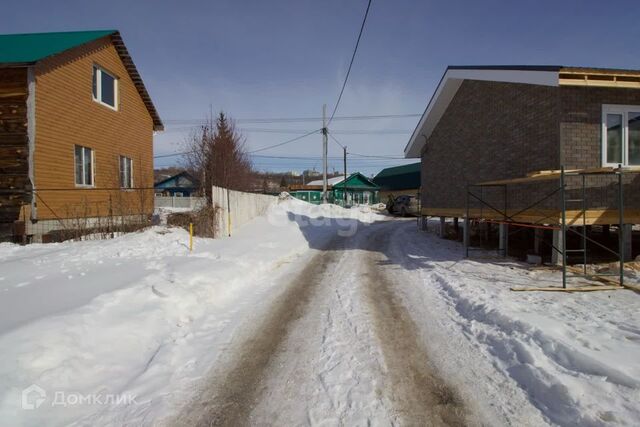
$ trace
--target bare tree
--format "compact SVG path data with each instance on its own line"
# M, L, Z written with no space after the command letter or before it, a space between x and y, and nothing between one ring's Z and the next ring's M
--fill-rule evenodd
M236 131L234 123L221 111L215 121L211 118L202 126L191 134L186 143L185 165L200 181L203 192L207 197L208 201L211 201L211 185L237 190L246 191L251 188L252 180L252 167L250 159L245 149L245 139Z

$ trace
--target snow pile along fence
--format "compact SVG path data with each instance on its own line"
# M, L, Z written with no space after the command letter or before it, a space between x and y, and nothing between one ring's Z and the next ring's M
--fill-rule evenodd
M269 207L277 202L277 197L275 196L230 190L222 187L212 186L212 202L214 207L220 207L216 218L219 235L231 235L232 232L253 219L266 213Z

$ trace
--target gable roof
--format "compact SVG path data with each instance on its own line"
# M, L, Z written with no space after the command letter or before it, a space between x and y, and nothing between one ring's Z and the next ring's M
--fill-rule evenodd
M420 173L421 169L421 164L422 163L418 162L405 165L390 167L384 169L379 172L374 178L374 183L378 178L382 178L407 174L412 173Z
M115 33L118 31L114 30L100 30L98 31L85 31L63 32L16 34L6 34L0 35L0 63L6 64L33 63L53 55Z
M368 178L362 174L358 172L354 172L348 176L346 181L347 187L351 187L355 188L359 186L354 186L348 183L356 179L357 179L367 186L372 187L378 188L378 186ZM337 188L344 187L344 176L339 176L328 179L328 187ZM306 184L306 186L323 186L323 180L314 180Z
M331 186L339 183L343 181L344 180L344 176L335 176L337 177L329 178L327 180L328 186ZM307 185L317 185L322 186L323 184L323 180L321 179L319 180L314 180L307 183Z
M333 188L344 188L346 185L347 189L352 188L378 188L378 185L373 182L368 178L359 172L355 172L348 176L346 181L343 180L337 183L332 185ZM352 181L360 181L361 185L356 184L355 186Z
M411 164L385 168L373 178L373 182L385 190L396 190L415 189L420 187L421 167L421 162Z
M474 80L552 86L584 84L590 75L609 76L613 77L614 85L622 87L636 87L640 81L640 71L586 67L569 67L557 65L464 65L447 67L420 120L410 138L404 150L405 158L419 158L422 148L431 134L464 80ZM628 82L616 82L615 76L626 76Z
M18 34L8 34L0 35L0 64L12 66L25 66L33 64L41 60L104 37L109 37L144 103L153 121L154 130L160 131L165 128L154 106L134 63L125 46L119 31L115 30L98 30L96 31L84 31L62 32Z
M191 174L186 171L184 171L164 179L158 182L154 183L154 187L159 187L173 180L176 180L182 177L183 177L189 180L195 186L197 182L196 181Z

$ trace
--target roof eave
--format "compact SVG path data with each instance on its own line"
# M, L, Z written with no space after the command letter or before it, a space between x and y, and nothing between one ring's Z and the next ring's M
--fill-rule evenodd
M419 158L423 147L451 101L464 80L498 81L508 83L519 83L549 86L559 86L558 76L562 67L558 66L448 66L438 84L421 118L413 132L404 150L405 158Z
M164 126L148 92L138 71L123 41L119 31L116 31L110 35L112 42L133 82L147 109L152 118L154 131L164 131Z

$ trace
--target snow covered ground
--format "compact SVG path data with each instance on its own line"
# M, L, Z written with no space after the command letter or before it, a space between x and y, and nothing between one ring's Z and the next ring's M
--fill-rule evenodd
M274 207L267 217L258 218L227 240L195 239L193 254L188 252L188 235L184 230L158 227L110 240L22 246L0 243L0 425L65 425L88 417L95 424L148 423L160 417L187 395L192 386L211 366L240 323L267 298L283 265L303 255L311 244L319 244L337 232L346 235L353 233L354 226L374 220L375 214L329 206L318 207L291 199ZM23 409L23 403L33 404L42 393L45 399L37 409ZM22 402L23 390L32 385L39 387Z
M194 253L188 253L188 235L182 230L159 227L106 241L20 246L0 243L0 425L145 425L174 422L186 403L211 396L196 396L216 385L217 369L238 362L234 348L247 337L256 349L271 342L256 340L274 319L286 318L294 324L273 346L274 356L259 388L261 396L251 408L257 422L305 425L406 424L413 398L402 370L423 359L404 360L415 351L393 340L418 338L431 366L458 394L472 425L637 425L640 418L640 295L627 291L572 294L510 292L510 286L537 286L559 282L559 274L499 259L463 259L461 245L417 230L414 220L393 220L364 210L312 205L289 199L272 208L267 217L257 218L228 240L196 239ZM416 328L410 335L387 327L384 316L412 319L396 323ZM404 309L385 305L388 298L399 300ZM291 290L313 284L303 297Z
M559 271L532 269L525 265L499 259L463 259L461 244L437 238L434 234L416 233L414 228L403 227L389 254L390 260L410 258L411 262L401 272L412 285L397 289L424 329L425 341L433 344L430 348L441 369L460 381L463 386L473 384L481 399L486 400L517 425L538 425L539 421L526 406L512 405L524 397L547 423L570 426L637 425L640 418L640 295L628 290L586 293L511 292L511 286L544 286L561 284ZM639 281L637 275L631 275L628 280Z

